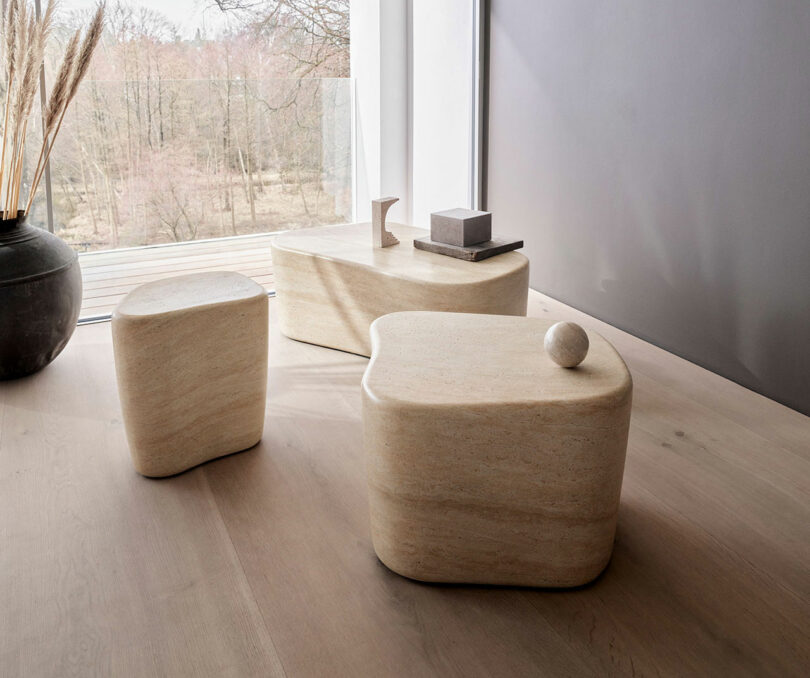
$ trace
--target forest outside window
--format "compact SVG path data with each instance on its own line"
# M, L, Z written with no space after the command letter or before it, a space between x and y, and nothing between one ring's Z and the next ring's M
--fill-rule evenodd
M261 233L351 221L353 214L352 96L349 75L349 0L127 0L107 3L107 28L88 75L65 120L50 159L50 191L40 191L31 216L35 224L51 229L77 250L83 252ZM49 89L59 55L72 31L86 21L95 4L90 0L61 0L51 54L46 55L46 85Z

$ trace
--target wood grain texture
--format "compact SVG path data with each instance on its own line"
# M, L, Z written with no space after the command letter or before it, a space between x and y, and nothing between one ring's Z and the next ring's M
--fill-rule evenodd
M149 480L132 471L116 395L109 324L81 326L63 354L45 370L24 381L0 383L0 676L213 676L232 675L345 676L805 676L810 652L810 419L538 294L531 293L529 315L576 322L605 336L623 355L634 377L634 405L614 553L606 572L590 586L569 592L418 584L390 572L375 558L370 539L360 416L360 383L367 359L284 339L271 318L267 416L262 443L246 453L220 459L173 478Z
M526 312L529 268L528 261L522 254L512 252L480 262L469 262L418 250L413 245L414 239L425 235L425 230L399 224L388 224L400 242L383 248L369 247L372 225L360 223L298 230L279 235L271 242L280 329L287 337L366 356L370 355L369 326L377 317L397 311L426 310L524 316Z
M4 383L0 388L3 415L0 431L0 676L282 676L281 664L218 510L207 478L201 469L162 482L141 477L131 468L113 376L110 324L80 327L64 361L30 379Z
M109 315L126 294L140 284L180 275L204 271L224 270L235 271L247 276L264 286L269 291L273 290L272 264L269 251L270 242L277 234L269 233L191 242L84 253L79 254L84 290L80 318Z

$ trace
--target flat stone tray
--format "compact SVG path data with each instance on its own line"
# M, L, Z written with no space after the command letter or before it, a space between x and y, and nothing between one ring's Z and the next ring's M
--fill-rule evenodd
M486 242L464 247L434 241L429 237L414 239L413 243L415 248L468 261L478 261L521 248L525 245L522 240L511 241L503 239L494 239Z

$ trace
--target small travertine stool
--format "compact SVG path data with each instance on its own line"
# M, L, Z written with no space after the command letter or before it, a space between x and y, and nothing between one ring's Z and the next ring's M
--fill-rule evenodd
M558 587L580 586L596 578L607 565L612 551L622 481L631 408L632 380L623 360L605 339L589 331L590 352L580 366L565 370L545 355L544 336L552 322L536 318L404 311L381 317L371 325L373 354L363 379L363 418L373 546L382 563L402 575L423 581Z
M265 288L239 273L211 272L171 278L144 284L129 293L113 312L112 326L116 371L126 433L136 471L147 476L165 476L175 474L209 460L254 446L262 437L266 394L268 338L268 300Z

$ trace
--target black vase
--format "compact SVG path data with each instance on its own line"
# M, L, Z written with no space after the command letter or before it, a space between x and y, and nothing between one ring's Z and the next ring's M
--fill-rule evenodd
M77 253L58 237L46 231L26 224L24 215L21 211L16 219L0 220L0 380L14 379L36 372L50 363L63 349L74 331L80 310L82 297L82 278Z

